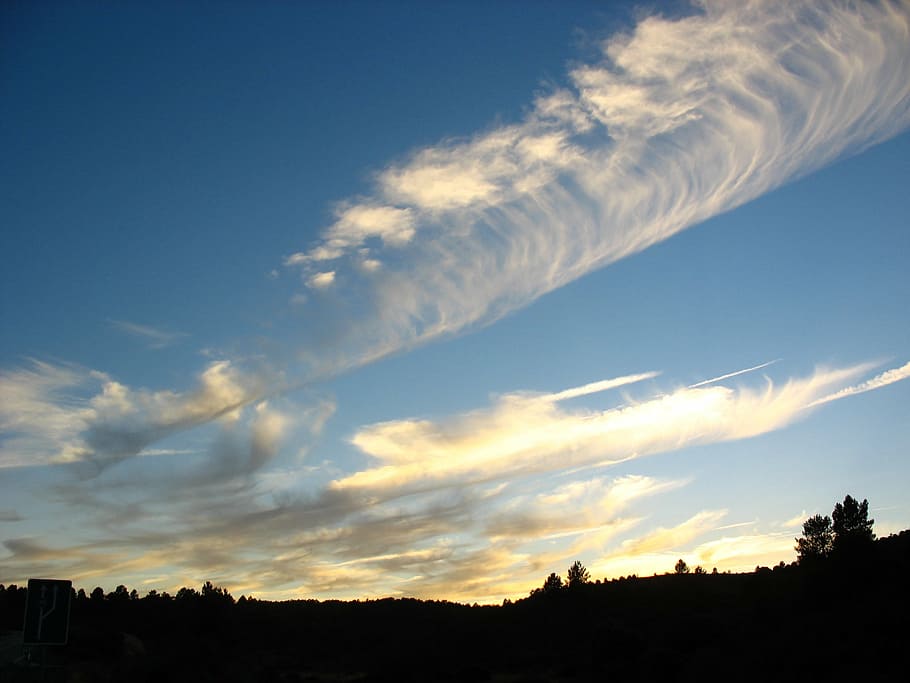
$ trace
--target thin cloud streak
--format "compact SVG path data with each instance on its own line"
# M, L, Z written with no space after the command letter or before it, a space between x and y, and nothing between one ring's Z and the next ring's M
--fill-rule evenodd
M726 516L727 510L706 510L698 513L681 524L671 528L658 528L642 537L625 541L621 545L619 554L629 556L644 555L659 551L676 550L688 544L694 539L717 527L718 522Z
M543 396L540 397L542 401L560 401L589 395L628 385L657 377L661 373L655 372L643 373L590 383L582 386Z
M778 360L771 361L745 369L729 373L693 384L688 386L689 389L697 388L711 384L745 374L764 368L779 362L779 358Z
M809 407L815 407L823 404L884 387L910 377L910 362L909 362L900 367L888 370L868 380L857 385L845 388L812 402Z
M115 328L147 342L149 348L156 349L161 349L169 346L175 343L182 338L189 336L187 333L169 331L149 326L121 320L110 320L110 325Z

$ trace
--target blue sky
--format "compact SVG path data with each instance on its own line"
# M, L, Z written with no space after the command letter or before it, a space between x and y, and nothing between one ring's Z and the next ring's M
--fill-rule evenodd
M869 500L879 536L910 527L908 393L907 179L910 154L910 6L906 3L666 3L503 3L131 4L15 4L2 9L0 119L2 237L0 369L0 583L55 574L81 585L167 590L212 579L239 594L354 598L397 594L493 603L523 594L580 558L597 578L668 571L678 558L725 571L790 560L802 520L850 494Z

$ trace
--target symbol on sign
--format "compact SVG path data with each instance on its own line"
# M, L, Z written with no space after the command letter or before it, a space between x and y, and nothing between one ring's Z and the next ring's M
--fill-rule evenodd
M44 622L56 609L57 605L58 585L53 585L52 590L52 601L48 609L48 586L44 583L41 587L39 605L39 613L37 631L37 638L41 642Z

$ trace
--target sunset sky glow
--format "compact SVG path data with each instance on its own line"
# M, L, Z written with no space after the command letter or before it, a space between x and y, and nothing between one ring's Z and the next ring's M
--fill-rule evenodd
M487 603L523 596L578 558L596 578L670 571L677 560L733 572L795 559L794 540L807 516L827 512L848 493L868 500L879 537L910 527L910 230L910 2L706 1L696 3L548 2L522 3L10 3L0 9L0 254L0 584L53 575L83 587L173 590L211 580L234 593L271 599L409 596Z

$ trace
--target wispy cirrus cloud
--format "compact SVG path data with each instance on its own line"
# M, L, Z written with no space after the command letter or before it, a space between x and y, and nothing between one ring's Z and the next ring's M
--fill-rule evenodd
M77 458L82 451L81 435L86 426L87 410L83 391L88 387L97 387L105 375L73 366L59 365L34 360L26 367L0 371L0 430L4 437L0 444L0 467L26 466L46 463L54 459L67 460Z
M561 407L563 400L655 377L652 373L598 382L553 394L513 393L499 397L493 406L442 420L403 419L371 425L359 430L350 441L377 464L333 482L335 489L418 490L474 481L490 481L522 474L551 472L616 463L648 455L676 450L689 446L747 438L780 429L801 418L835 387L842 386L872 368L866 364L842 369L820 370L808 377L791 379L779 385L770 382L759 388L722 386L714 379L710 385L702 383L640 400L626 399L623 405L601 409ZM901 371L881 374L895 382ZM875 379L866 384L881 386L891 383Z
M352 304L321 313L339 315L337 337L316 356L316 363L351 365L473 325L490 322L591 271L621 259L833 161L895 135L910 124L910 6L905 2L848 3L799 1L749 2L702 2L691 15L673 19L655 15L602 42L600 60L571 68L566 85L538 96L520 122L494 128L463 140L449 140L417 151L377 172L372 195L343 202L319 242L285 260L287 265L303 268L311 280L336 272L332 296L348 297ZM357 312L346 319L342 310Z
M597 476L569 482L530 496L514 495L499 509L489 516L484 533L494 542L544 540L578 535L593 531L615 531L639 520L625 520L619 515L634 501L678 488L688 483L683 480L661 480L639 475L626 475L612 480L604 476Z
M144 469L147 458L134 459L93 479L58 487L57 494L71 510L77 505L93 516L92 529L117 532L57 549L26 538L15 540L4 563L18 572L63 567L82 582L109 568L178 577L230 577L233 586L278 597L299 594L352 597L393 593L492 602L528 592L547 573L581 556L599 576L670 570L677 559L722 569L745 569L792 556L792 531L750 529L736 536L721 509L705 509L674 525L654 526L639 504L649 498L668 494L686 485L689 479L661 479L628 473L609 477L611 464L691 445L746 438L782 428L805 415L814 401L870 372L867 364L749 388L714 384L655 394L650 384L643 400L627 395L658 379L657 373L643 373L550 393L515 392L501 397L489 408L435 421L403 420L362 428L353 441L378 463L334 479L319 489L279 495L263 462L268 463L294 412L260 404L227 421L211 452L192 462L179 461L164 478ZM622 406L582 408L577 401L604 403L602 391L623 390ZM318 432L330 407L308 420Z
M186 333L166 330L155 327L122 320L110 320L109 322L112 327L120 331L130 335L145 342L150 349L161 349L177 343L180 339L190 336Z
M99 372L40 363L2 374L0 466L81 460L96 477L57 491L66 506L89 510L107 535L56 548L28 538L9 539L4 565L23 577L61 570L82 582L105 572L166 574L177 585L230 576L233 588L359 596L375 591L486 600L523 592L541 567L596 548L615 575L623 563L665 561L671 552L735 564L785 542L757 534L724 538L736 557L700 538L719 529L721 511L703 511L679 524L627 536L644 518L630 507L637 498L671 491L685 482L626 477L611 481L594 469L691 445L745 438L783 428L822 403L882 386L897 374L852 385L869 366L830 370L758 388L722 386L736 372L685 388L587 408L567 407L567 401L657 378L656 372L599 382L551 394L516 392L498 397L491 406L437 420L403 419L361 427L351 441L370 461L362 470L341 474L315 493L276 490L264 472L294 418L264 400L286 386L280 373L246 373L233 363L215 360L184 390L162 391L128 387ZM705 2L689 17L643 19L627 33L604 40L597 61L572 67L565 84L535 98L520 121L419 150L377 171L372 194L340 202L320 239L284 260L312 291L291 300L304 310L327 301L314 338L299 353L321 375L499 318L548 292L840 158L887 139L910 124L910 6L905 2ZM148 458L131 458L169 435L214 421L221 427L211 447L166 480L137 475ZM154 345L171 343L164 331L123 322L118 327ZM529 546L535 534L572 542L547 554ZM571 510L575 498L585 502L584 515ZM137 497L122 501L131 478ZM528 503L526 510L511 507L512 496Z
M311 305L326 288L349 305L327 307L312 348L298 354L323 376L423 340L492 320L588 272L662 240L702 219L733 207L832 160L881 141L905 128L910 120L910 54L906 47L910 10L907 3L709 2L682 18L649 17L603 42L599 60L571 68L566 84L536 97L522 121L419 150L377 172L374 194L338 203L334 221L315 245L286 259L287 266L304 268L304 281L313 290L304 306ZM43 377L12 402L3 417L33 425L5 442L4 462L22 464L37 457L77 459L89 453L107 453L115 460L148 445L174 429L216 419L235 404L204 378L199 388L169 392L142 392L84 372L48 387L52 372ZM158 347L174 342L179 334L123 320L111 324ZM104 387L95 404L66 407L57 394L85 390L93 382ZM280 390L257 381L241 402ZM388 427L363 431L363 439L393 438ZM214 379L220 370L207 367L200 376ZM4 375L8 385L16 370Z
M261 399L281 386L281 377L259 372L245 372L229 361L213 361L201 372L193 389L183 392L131 388L100 372L74 366L32 361L28 367L0 373L0 392L4 397L0 410L0 431L9 436L0 445L0 467L39 465L55 462L81 462L98 469L133 456L171 434L221 418Z
M682 523L671 528L658 528L641 537L627 540L622 543L618 554L636 556L645 555L660 551L674 551L686 546L707 531L716 528L719 523L727 514L727 510L707 510L698 513Z

